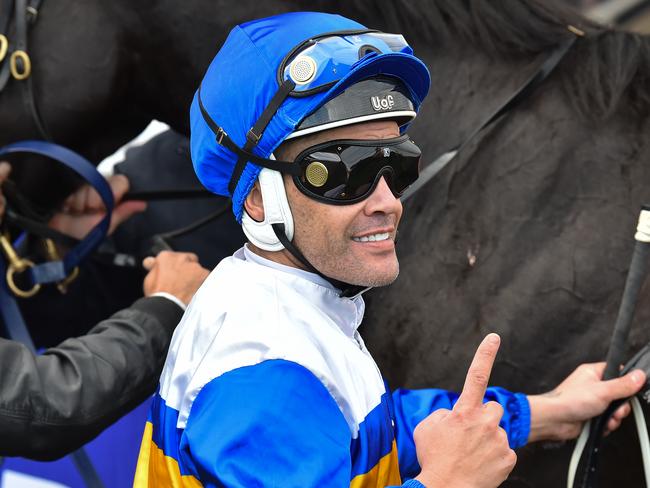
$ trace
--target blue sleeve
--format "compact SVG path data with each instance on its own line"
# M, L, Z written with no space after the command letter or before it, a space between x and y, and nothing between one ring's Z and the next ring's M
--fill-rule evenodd
M436 389L410 390L398 389L393 392L393 400L397 446L399 458L400 470L403 479L415 476L419 473L420 469L413 440L413 432L418 423L432 412L438 409L452 409L459 395L457 393ZM530 430L530 408L526 395L519 393L513 393L498 387L491 387L487 389L484 401L496 401L503 406L504 412L500 425L507 433L510 447L514 449L526 444Z
M295 363L283 360L273 360L227 372L204 386L193 403L181 443L181 450L186 461L203 486L236 487L269 486L304 487L329 486L348 486L350 482L350 430L337 404L322 383L307 369Z

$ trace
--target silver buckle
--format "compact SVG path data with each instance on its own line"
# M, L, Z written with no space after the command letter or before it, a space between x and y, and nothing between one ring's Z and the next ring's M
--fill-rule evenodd
M216 139L218 144L221 145L222 145L223 138L227 136L227 133L220 127L219 126L217 133L217 137Z

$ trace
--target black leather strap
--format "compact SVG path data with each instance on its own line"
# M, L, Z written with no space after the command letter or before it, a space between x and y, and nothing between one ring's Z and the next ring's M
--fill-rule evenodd
M319 275L322 276L320 272L307 260L304 256L293 244L286 235L285 225L281 223L276 223L271 225L277 238L288 251L305 266L306 270Z
M26 0L15 0L15 19L14 17L16 37L15 35L16 42L15 45L17 50L27 51L27 21L26 14L27 4Z
M31 74L27 78L21 81L23 85L22 96L24 104L30 114L37 129L42 138L51 142L52 138L36 105ZM15 16L17 40L16 45L17 49L28 53L27 31L28 29L28 13L26 0L16 0L16 18ZM37 19L32 15L30 18Z
M574 35L558 46L529 79L477 128L459 145L447 153L452 156L446 159L440 158L432 162L422 170L418 179L400 198L405 202L437 174L482 132L529 97L547 78L554 70L576 41L578 37Z
M178 199L193 199L212 198L217 196L214 193L204 188L180 188L178 189L150 190L126 193L121 201L138 200L148 201Z
M252 161L259 165L260 163L248 157L259 142L263 135L264 131L279 108L295 87L295 83L290 80L285 80L281 85L261 115L247 134L247 141L242 152L235 151L238 155L238 159L236 164L228 186L231 195L234 194L235 189L240 178L248 161ZM262 166L272 169L280 170L267 165ZM229 150L234 150L230 146Z
M14 0L2 0L0 3L0 34L8 35L9 22L13 12Z
M152 253L154 255L163 250L174 250L174 247L170 244L169 239L175 238L193 232L206 225L212 222L226 213L231 207L231 202L229 199L227 203L217 210L199 219L187 226L164 233L157 234L152 237Z
M57 231L45 224L38 221L21 215L8 208L6 211L5 218L7 224L12 225L30 234L43 238L50 239L69 248L73 247L79 243L79 240Z
M291 162L274 160L262 158L246 150L249 145L248 140L243 150L238 146L228 135L210 116L202 103L201 92L199 88L198 100L200 110L204 119L216 137L216 142L220 145L222 145L238 156L238 163L243 160L244 164L239 166L242 172L245 163L249 161L264 167L284 173L299 176L301 172L299 167ZM229 183L231 183L239 178L234 179L234 175L237 170L237 165ZM230 190L230 185L229 189L232 193L234 189Z
M12 54L17 51L23 51L28 57L28 29L30 25L34 24L38 17L38 13L43 0L19 0L3 0L0 4L0 34L4 34L9 40L10 46L7 54L0 64L0 93L5 88L11 78L10 59ZM41 137L46 140L52 140L46 124L38 109L35 100L31 73L24 79L15 81L22 83L23 87L22 94L23 103L31 117ZM14 14L14 36L9 35L10 20L12 9ZM17 63L21 63L21 71L27 69L22 58L18 58Z
M14 0L0 0L0 34L4 35L9 43L11 36L9 32L10 24L10 20L13 16L14 4ZM10 45L4 57L0 62L0 94L5 87L10 77L10 64L9 60L12 50Z

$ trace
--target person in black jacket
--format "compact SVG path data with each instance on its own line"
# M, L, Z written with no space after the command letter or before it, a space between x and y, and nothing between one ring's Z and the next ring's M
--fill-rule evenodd
M172 334L183 313L184 308L209 272L199 265L197 255L189 253L162 252L156 257L146 258L143 265L149 271L144 282L144 296L130 307L99 323L82 337L69 339L37 356L22 344L0 338L0 456L20 456L40 460L51 460L68 454L95 437L105 428L143 401L154 392ZM59 215L49 224L72 235L91 227L101 216L101 209L97 209L98 196L84 187L69 200L67 211ZM144 207L130 202L115 207L112 228ZM128 179L109 180L118 202L128 189ZM0 185L9 176L10 166L0 162ZM4 212L5 201L0 190L0 221Z

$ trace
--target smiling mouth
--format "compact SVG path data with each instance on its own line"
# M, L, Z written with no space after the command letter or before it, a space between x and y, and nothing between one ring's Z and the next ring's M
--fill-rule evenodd
M389 231L384 233L380 233L359 237L352 237L352 240L356 242L369 242L384 241L390 239L390 235Z

